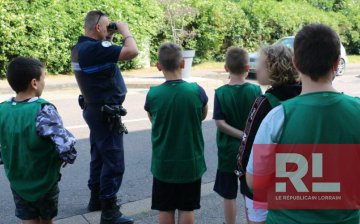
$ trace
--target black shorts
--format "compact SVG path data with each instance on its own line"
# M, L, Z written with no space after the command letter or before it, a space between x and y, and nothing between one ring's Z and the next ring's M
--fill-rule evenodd
M179 184L175 183L166 183L159 180L154 177L153 181L152 198L152 209L162 211L172 211L176 210L187 211L192 211L196 209L200 209L201 187L201 179L191 183L183 183Z
M57 182L52 189L36 202L29 202L20 197L13 189L12 191L14 200L16 208L15 213L16 217L22 220L32 220L40 218L44 220L50 220L57 216L58 212L58 206L59 188Z
M214 187L214 191L217 193L222 197L229 200L236 199L237 197L238 188L239 182L238 178L234 172L227 172L219 171L218 169L216 176L215 184Z

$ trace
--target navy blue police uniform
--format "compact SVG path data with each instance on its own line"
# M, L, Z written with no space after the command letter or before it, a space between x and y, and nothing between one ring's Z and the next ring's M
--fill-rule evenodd
M124 161L123 134L112 130L104 118L100 108L104 105L120 105L124 102L127 91L120 69L117 64L122 47L114 45L110 42L97 40L84 36L80 36L77 43L72 50L72 65L76 78L78 84L85 101L85 106L83 109L83 116L90 129L91 158L90 167L90 176L88 184L91 191L100 190L99 199L104 200L116 198L116 195L121 185L124 171Z

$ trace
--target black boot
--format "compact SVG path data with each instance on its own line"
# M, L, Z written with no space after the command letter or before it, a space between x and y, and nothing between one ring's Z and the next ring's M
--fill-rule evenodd
M120 207L117 203L116 204L117 200L115 197L114 199L102 200L101 201L102 212L101 215L101 220L100 224L133 224L134 222L134 220L130 218L125 216L119 211Z
M88 204L87 210L90 212L99 211L101 210L101 202L99 198L100 192L100 188L98 187L96 187L91 190L91 195L90 200Z

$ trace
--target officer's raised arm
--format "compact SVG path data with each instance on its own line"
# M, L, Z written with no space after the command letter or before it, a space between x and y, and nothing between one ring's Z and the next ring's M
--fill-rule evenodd
M123 37L123 46L121 52L119 56L119 60L123 61L126 60L130 60L136 57L139 53L135 40L131 34L130 32L127 24L123 22L116 22L118 33L122 35Z

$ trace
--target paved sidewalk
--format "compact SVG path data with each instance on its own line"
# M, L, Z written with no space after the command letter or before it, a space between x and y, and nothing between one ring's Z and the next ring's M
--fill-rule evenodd
M149 69L147 70L138 70L132 71L128 73L124 71L123 75L126 85L129 89L132 88L148 88L151 86L159 85L165 81L164 76L159 72L153 71L153 69ZM186 81L192 82L196 82L205 88L216 88L224 84L228 77L228 75L220 70L211 71L207 70L201 70L192 72L192 77ZM57 75L55 76L47 76L45 80L46 85L45 87L45 91L55 91L65 89L79 89L74 75ZM13 92L8 83L7 80L0 80L0 94L9 94Z
M152 68L136 70L126 71L123 72L123 76L126 84L128 88L136 88L147 89L151 86L159 85L165 81L165 80L161 72L158 72L153 66ZM196 67L192 71L191 78L186 81L192 82L196 82L200 85L205 88L212 89L219 87L224 84L227 83L229 75L220 67L212 68L196 69ZM56 91L66 89L78 89L77 83L74 75L58 75L54 76L48 76L45 80L46 86L44 91ZM8 84L7 80L0 80L0 94L12 94L13 92ZM349 64L346 69L346 73L353 73L360 72L360 63L355 63L353 64Z
M223 203L222 198L212 191L214 182L212 182L207 184L203 184L202 187L201 209L196 211L196 223L201 224L221 224L224 222L223 209ZM122 205L121 211L125 214L130 216L134 218L136 224L151 224L158 223L158 212L151 210L151 198L147 198L142 200L129 203ZM100 212L94 212L85 214L67 218L58 220L54 223L59 224L98 224L100 219ZM246 221L243 198L238 194L237 206L238 216L237 223L246 223Z

